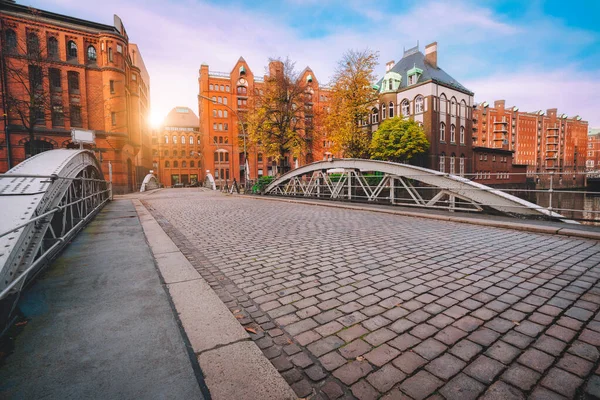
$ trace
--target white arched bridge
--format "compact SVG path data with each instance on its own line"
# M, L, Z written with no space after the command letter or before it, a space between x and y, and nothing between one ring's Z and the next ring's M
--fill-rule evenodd
M97 212L110 198L110 183L105 180L99 164L92 151L80 150L58 149L44 152L28 159L0 176L0 334L8 321L13 311L22 288L50 261Z
M553 211L490 187L472 181L462 177L411 165L383 161L359 159L333 159L309 164L293 170L283 175L268 185L262 194L334 200L388 203L398 205L450 210L479 212L486 211L498 212L512 216L549 219L572 223L576 223Z

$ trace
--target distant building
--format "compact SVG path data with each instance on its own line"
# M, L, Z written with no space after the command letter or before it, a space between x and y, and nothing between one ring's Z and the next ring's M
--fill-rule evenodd
M404 51L402 59L396 63L392 60L386 64L386 73L376 86L379 91L379 104L375 107L365 124L369 125L373 133L381 121L396 116L413 119L422 125L431 145L428 154L420 159L416 159L415 163L431 169L444 171L451 174L464 175L472 172L473 163L472 132L472 121L473 93L462 85L441 68L438 63L437 41L425 46L425 54L419 51L418 46Z
M491 185L496 187L503 186L510 187L524 185L527 181L527 165L514 163L514 151L499 148L479 147L474 147L473 176L469 177L475 181L487 185Z
M199 129L199 120L195 113L188 107L174 107L165 118L161 126L153 132L152 143L152 168L160 183L165 187L186 186L202 183L203 175L201 159L201 139Z
M477 105L473 112L473 142L475 146L509 150L514 151L514 161L518 164L527 164L527 174L540 186L545 187L549 186L550 173L554 173L555 177L553 183L555 187L580 187L584 185L584 178L582 174L585 170L588 124L578 116L569 118L566 114L559 114L556 109L549 109L545 112L520 112L517 107L505 107L504 99L495 102L493 108L486 102Z
M284 171L277 171L278 163L264 156L257 147L251 145L246 138L248 173L244 164L244 137L241 126L244 122L250 96L256 91L261 91L266 76L257 76L241 56L230 72L210 71L208 64L202 64L199 73L199 94L198 101L203 160L202 180L206 171L212 173L218 185L232 182L234 178L240 185L244 183L246 175L253 181L262 176L273 175L307 163L322 159L325 151L321 145L327 143L312 142L307 151L298 160L290 156L284 159ZM306 126L312 126L314 113L325 104L327 91L321 87L314 73L308 66L300 74L299 79L305 81L307 86L307 95L313 101L307 105L305 115ZM269 74L275 73L282 62L274 61L269 64Z
M150 131L148 126L149 96L149 77L137 46L131 43L119 16L114 16L114 26L106 25L35 9L6 0L0 0L1 45L0 68L2 111L5 117L0 123L0 172L4 172L32 155L55 148L74 147L71 141L71 128L94 130L97 144L93 149L101 163L103 172L108 180L108 163L112 163L114 192L119 193L135 190L151 167ZM25 126L34 126L32 140ZM28 107L27 102L35 98L35 107Z
M586 150L587 154L586 161L586 170L593 171L600 170L600 128L590 128L588 135L588 142Z

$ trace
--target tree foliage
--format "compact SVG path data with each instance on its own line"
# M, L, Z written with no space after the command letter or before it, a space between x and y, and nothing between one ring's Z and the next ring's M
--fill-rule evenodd
M269 75L265 77L264 85L259 90L255 88L249 100L249 108L246 115L246 121L248 129L248 137L251 144L255 145L268 157L272 157L279 161L282 172L286 155L298 157L305 152L309 141L314 139L311 134L312 119L306 116L312 107L311 100L307 94L309 90L308 82L301 82L299 74L295 69L295 63L288 59L283 61L271 59Z
M378 53L370 50L350 50L345 53L337 65L331 85L330 102L329 111L326 117L326 126L329 136L334 141L335 150L343 152L345 157L368 158L370 134L360 123L365 120L371 111L372 104L377 100L377 92L373 90L372 85L377 79L374 70L378 61Z
M423 129L416 121L395 117L386 120L380 124L378 129L373 135L371 143L371 158L373 159L400 162L404 163L408 162L415 156L423 153L427 151L429 147L429 143Z

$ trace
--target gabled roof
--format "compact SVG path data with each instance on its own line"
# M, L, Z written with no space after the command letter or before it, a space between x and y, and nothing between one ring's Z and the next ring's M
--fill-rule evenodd
M425 61L425 55L421 52L417 50L417 51L406 52L403 58L394 65L390 70L399 74L404 77L408 77L409 71L422 70L417 83L421 83L429 81L433 81L466 93L472 95L473 93L453 78L442 69L438 67L436 68ZM402 79L400 86L398 90L402 90L408 88L408 79ZM377 84L381 86L382 78Z
M178 106L172 109L165 118L163 122L163 126L178 127L199 127L199 119L196 115L190 108Z

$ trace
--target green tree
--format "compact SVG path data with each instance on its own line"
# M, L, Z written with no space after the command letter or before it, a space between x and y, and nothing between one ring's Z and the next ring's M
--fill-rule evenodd
M384 121L380 124L378 129L373 135L371 143L371 159L408 163L414 156L424 153L429 149L429 142L422 128L417 122L410 120L406 120L399 117L395 117Z
M376 102L378 94L372 87L372 83L377 80L374 70L378 59L378 53L370 50L366 49L361 51L351 50L347 51L339 61L331 85L329 111L325 118L325 124L329 137L333 140L335 152L343 152L344 157L357 158L368 158L369 152L369 132L359 122L366 120L368 115L371 111L372 105Z

